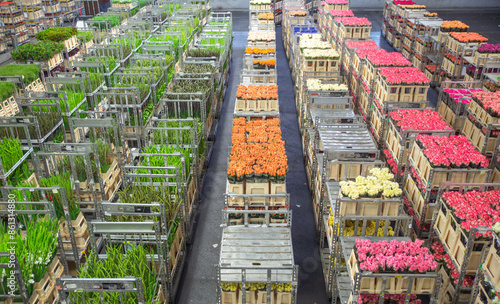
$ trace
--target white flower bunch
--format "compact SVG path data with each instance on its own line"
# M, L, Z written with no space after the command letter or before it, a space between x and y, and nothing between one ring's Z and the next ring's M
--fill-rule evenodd
M311 59L316 58L339 58L339 53L336 51L330 48L331 49L311 49L307 48L303 50L303 54L305 58Z
M320 34L310 34L306 35L301 35L299 43L299 46L301 50L307 49L332 49L332 47L330 43L322 40L322 38Z
M494 224L492 228L495 233L500 234L500 222L498 222Z
M320 81L322 80L314 79L307 79L306 84L308 90L317 91L347 91L348 89L347 85L343 84L324 84Z
M355 181L344 181L340 182L341 190L342 194L352 199L356 199L362 196L378 197L381 195L387 198L396 197L401 195L403 191L399 188L399 184L392 181L395 176L385 169L374 169L370 170L371 176L366 177L362 176L356 177Z

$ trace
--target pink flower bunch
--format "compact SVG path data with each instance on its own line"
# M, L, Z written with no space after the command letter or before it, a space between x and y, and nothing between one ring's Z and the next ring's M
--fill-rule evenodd
M346 47L351 50L354 49L377 49L379 48L375 42L375 41L371 40L346 40L345 43Z
M499 53L500 51L500 44L482 44L477 50L478 52L483 53Z
M393 3L397 5L414 5L415 3L411 0L394 0Z
M453 211L456 217L462 220L460 224L463 229L468 232L473 228L482 227L491 228L495 223L500 222L500 191L495 190L479 192L474 190L463 193L456 191L451 191L443 193L443 198ZM476 237L491 237L491 232L487 232L485 235L477 234Z
M390 112L389 116L397 123L395 124L403 130L419 130L424 131L431 130L435 131L446 130L452 130L443 119L441 115L437 112L433 110L428 110L402 109L398 109L400 110Z
M385 294L384 297L384 304L393 304L395 303L400 304L404 304L406 295L404 294ZM362 293L364 294L360 294L358 299L358 303L363 304L378 304L379 302L379 294L366 294ZM421 300L417 299L416 295L412 294L411 296L410 294L410 304L421 304Z
M360 59L364 59L366 58L368 54L377 55L381 55L381 56L387 53L389 53L388 52L384 50L377 47L378 48L359 48L355 49L356 54L357 54Z
M335 17L334 20L345 25L356 26L369 26L372 24L371 23L367 18L363 17Z
M425 185L422 181L418 175L416 171L412 166L411 168L411 172L412 176L416 181L419 189L421 189L424 193L426 192L426 188Z
M398 66L399 67L411 67L412 63L405 57L401 53L397 52L385 52L384 54L372 53L367 53L367 60L371 62L374 66L379 67L385 66L394 67Z
M373 242L367 239L356 239L355 244L355 250L361 271L370 271L375 272L380 271L403 272L419 272L421 273L435 270L437 265L427 247L422 246L424 241L418 239L414 242L410 241L404 241L400 242L396 240Z
M349 3L348 0L326 0L325 2L328 4L347 4Z
M386 81L387 83L392 84L417 84L426 85L430 84L430 81L421 70L416 67L382 67L378 69L378 70L381 75Z
M458 282L459 273L456 269L454 264L449 256L446 252L443 246L439 241L435 241L431 246L431 251L433 252L433 256L436 261L442 263L445 270L453 280L455 286ZM473 286L474 280L471 275L465 275L462 287L469 287Z
M481 104L484 109L489 110L499 115L500 115L500 91L494 92L493 92L476 91L472 93L472 98L478 102L480 104Z
M350 10L330 10L330 14L334 17L354 17L354 15L352 11Z
M389 167L394 174L398 173L397 172L398 166L392 155L388 149L384 149L384 151L383 151L385 155L387 163L388 163ZM401 169L401 175L405 174L404 173L404 169L402 167Z
M421 134L417 136L417 140L424 148L424 155L426 156L433 166L442 167L457 167L466 168L470 166L475 167L488 167L489 163L487 158L478 151L466 137L462 135L446 137L433 136Z

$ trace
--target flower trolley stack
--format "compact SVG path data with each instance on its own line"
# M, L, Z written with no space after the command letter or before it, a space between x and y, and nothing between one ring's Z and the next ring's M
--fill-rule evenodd
M459 301L466 301L473 303L476 299L476 295L480 298L489 298L489 294L484 292L485 285L488 291L493 290L493 295L498 283L498 271L494 271L492 267L496 267L498 260L498 236L495 231L498 230L499 223L498 210L500 184L476 183L461 184L457 183L445 183L440 187L436 202L435 210L432 222L433 232L432 236L438 239L430 248L434 251L435 259L441 264L438 272L443 275L443 291L439 298L442 303L455 303ZM491 285L485 283L482 278L488 278Z
M399 299L417 303L416 296L428 298L428 303L437 303L440 286L441 275L435 272L437 264L428 248L423 246L423 241L417 240L413 242L407 237L381 238L367 237L339 237L341 248L336 257L337 261L344 260L346 266L342 266L338 261L335 265L337 272L336 283L339 287L336 295L348 303L370 303L370 297L374 297L378 300L382 297L394 300Z

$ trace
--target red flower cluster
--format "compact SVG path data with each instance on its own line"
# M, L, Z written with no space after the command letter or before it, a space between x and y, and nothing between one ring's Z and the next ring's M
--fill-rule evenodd
M484 109L489 110L497 114L498 115L500 115L500 91L494 92L490 92L476 91L472 93L472 98L478 102Z
M356 26L369 26L372 24L371 23L367 18L363 17L335 17L334 20L345 25Z
M447 205L449 205L453 211L456 217L462 220L460 224L463 229L468 232L473 228L482 227L491 228L496 222L500 222L500 191L496 190L486 191L481 192L476 190L463 193L456 191L451 191L443 193L443 198ZM491 231L486 233L485 237L491 237ZM483 236L478 233L476 237Z
M461 98L462 99L461 103L470 103L471 96L475 91L483 92L482 89L473 89L475 88L467 89L460 89L444 88L443 91L444 93L449 95L456 103L459 103Z
M375 66L380 67L384 66L391 67L409 67L413 64L405 57L401 53L397 52L387 52L368 52L367 56L367 60L371 62Z
M442 118L442 116L437 112L433 110L428 110L402 109L398 109L400 110L390 112L389 114L391 118L395 121L397 126L404 130L419 130L424 131L431 130L435 131L448 130L452 130Z
M430 81L421 70L416 67L382 67L378 69L378 70L384 79L390 84L410 84L429 85Z
M470 167L474 168L481 167L488 167L489 163L487 158L479 152L465 136L459 135L458 136L442 137L426 135L418 135L417 140L424 148L424 153L433 166L442 167L450 167L448 166L464 168Z

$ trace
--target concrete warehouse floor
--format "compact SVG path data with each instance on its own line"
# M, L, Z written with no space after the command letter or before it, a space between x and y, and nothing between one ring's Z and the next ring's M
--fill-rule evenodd
M209 304L217 303L215 266L219 261L220 245L222 230L221 225L225 191L228 150L231 140L232 118L237 87L240 82L240 76L248 29L248 12L233 12L233 51L229 84L222 109L212 158L208 168L196 225L176 302L184 304L192 303ZM309 193L304 165L291 78L282 43L281 26L276 29L277 60L279 95L283 137L288 158L289 170L287 178L287 189L291 197L291 209L293 210L292 233L295 261L300 266L297 304L328 304L315 229L313 210ZM500 9L485 12L469 10L465 12L453 11L437 11L440 16L448 20L458 19L471 26L470 31L475 31L489 38L492 43L500 43ZM383 20L382 11L370 11L354 10L355 16L368 18L372 23L372 37L379 46L389 51L394 51L381 36L380 30ZM435 105L437 98L436 90L430 90L429 99Z

